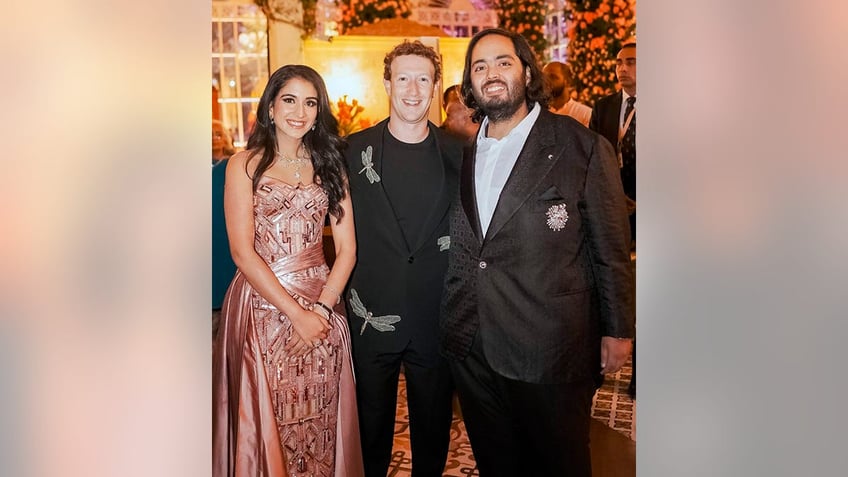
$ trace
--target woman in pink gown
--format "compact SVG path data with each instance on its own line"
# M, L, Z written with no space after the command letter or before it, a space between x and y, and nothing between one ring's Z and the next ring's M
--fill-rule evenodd
M345 318L334 310L355 262L355 240L353 218L339 136L323 80L313 69L302 65L286 65L272 75L258 105L257 120L245 151L232 156L227 167L224 200L226 222L232 255L238 269L223 301L221 321L213 352L213 476L323 476L356 477L363 475L348 329ZM322 250L322 229L329 212L336 256L332 270L327 268Z

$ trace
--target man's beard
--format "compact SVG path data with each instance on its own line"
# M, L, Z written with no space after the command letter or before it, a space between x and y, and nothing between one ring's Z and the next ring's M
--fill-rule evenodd
M522 85L518 85L518 90L514 91L507 88L508 95L504 98L485 100L475 98L480 108L489 119L490 122L499 122L510 118L517 112L521 105L525 100L525 89ZM487 84L484 84L481 90L486 88Z

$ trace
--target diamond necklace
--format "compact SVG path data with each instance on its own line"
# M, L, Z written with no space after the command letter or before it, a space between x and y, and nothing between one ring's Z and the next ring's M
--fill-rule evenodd
M284 167L294 166L294 177L299 181L301 177L300 169L307 160L307 159L298 155L294 158L287 157L286 155L279 151L275 152L281 159ZM298 152L301 150L299 148Z

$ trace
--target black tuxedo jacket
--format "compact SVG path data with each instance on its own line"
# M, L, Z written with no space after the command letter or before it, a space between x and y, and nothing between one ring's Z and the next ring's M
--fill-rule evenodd
M590 119L589 128L606 138L615 149L618 154L618 139L620 120L622 97L622 92L620 91L599 99L594 105Z
M601 98L595 103L589 125L590 129L602 135L612 144L618 155L618 139L622 99L622 91ZM635 201L636 198L636 168L635 157L624 157L620 173L625 194Z
M443 351L449 359L463 359L468 353L475 335L479 333L489 366L507 378L534 383L562 383L598 377L601 336L632 337L634 333L629 248L629 227L616 157L609 143L570 117L542 111L530 133L499 198L489 229L483 237L477 211L474 177L476 142L464 159L461 170L459 199L452 210L450 264L446 277L440 328Z
M441 180L431 184L417 184L421 187L433 187L440 191L437 203L421 204L420 211L427 219L420 238L413 243L408 243L397 220L390 200L382 184L382 167L385 159L382 154L383 137L388 134L388 119L374 126L350 136L345 154L348 167L357 241L357 262L350 278L347 294L348 317L354 347L364 347L375 352L399 352L411 342L432 365L438 362L438 327L439 307L450 246L448 213L458 185L458 170L461 162L462 144L429 122L430 134L434 135L438 155L432 158L442 164ZM354 289L366 311L375 317L391 315L400 316L400 321L391 324L395 329L391 331L380 331L371 324L362 327L365 322L351 302Z

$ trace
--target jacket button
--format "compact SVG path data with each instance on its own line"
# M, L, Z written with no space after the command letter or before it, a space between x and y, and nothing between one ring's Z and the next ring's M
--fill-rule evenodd
M485 269L487 267L487 263L484 261L480 261L479 264L479 268L481 269Z
M412 256L411 255L408 259L408 263L412 264L414 261L414 257Z

